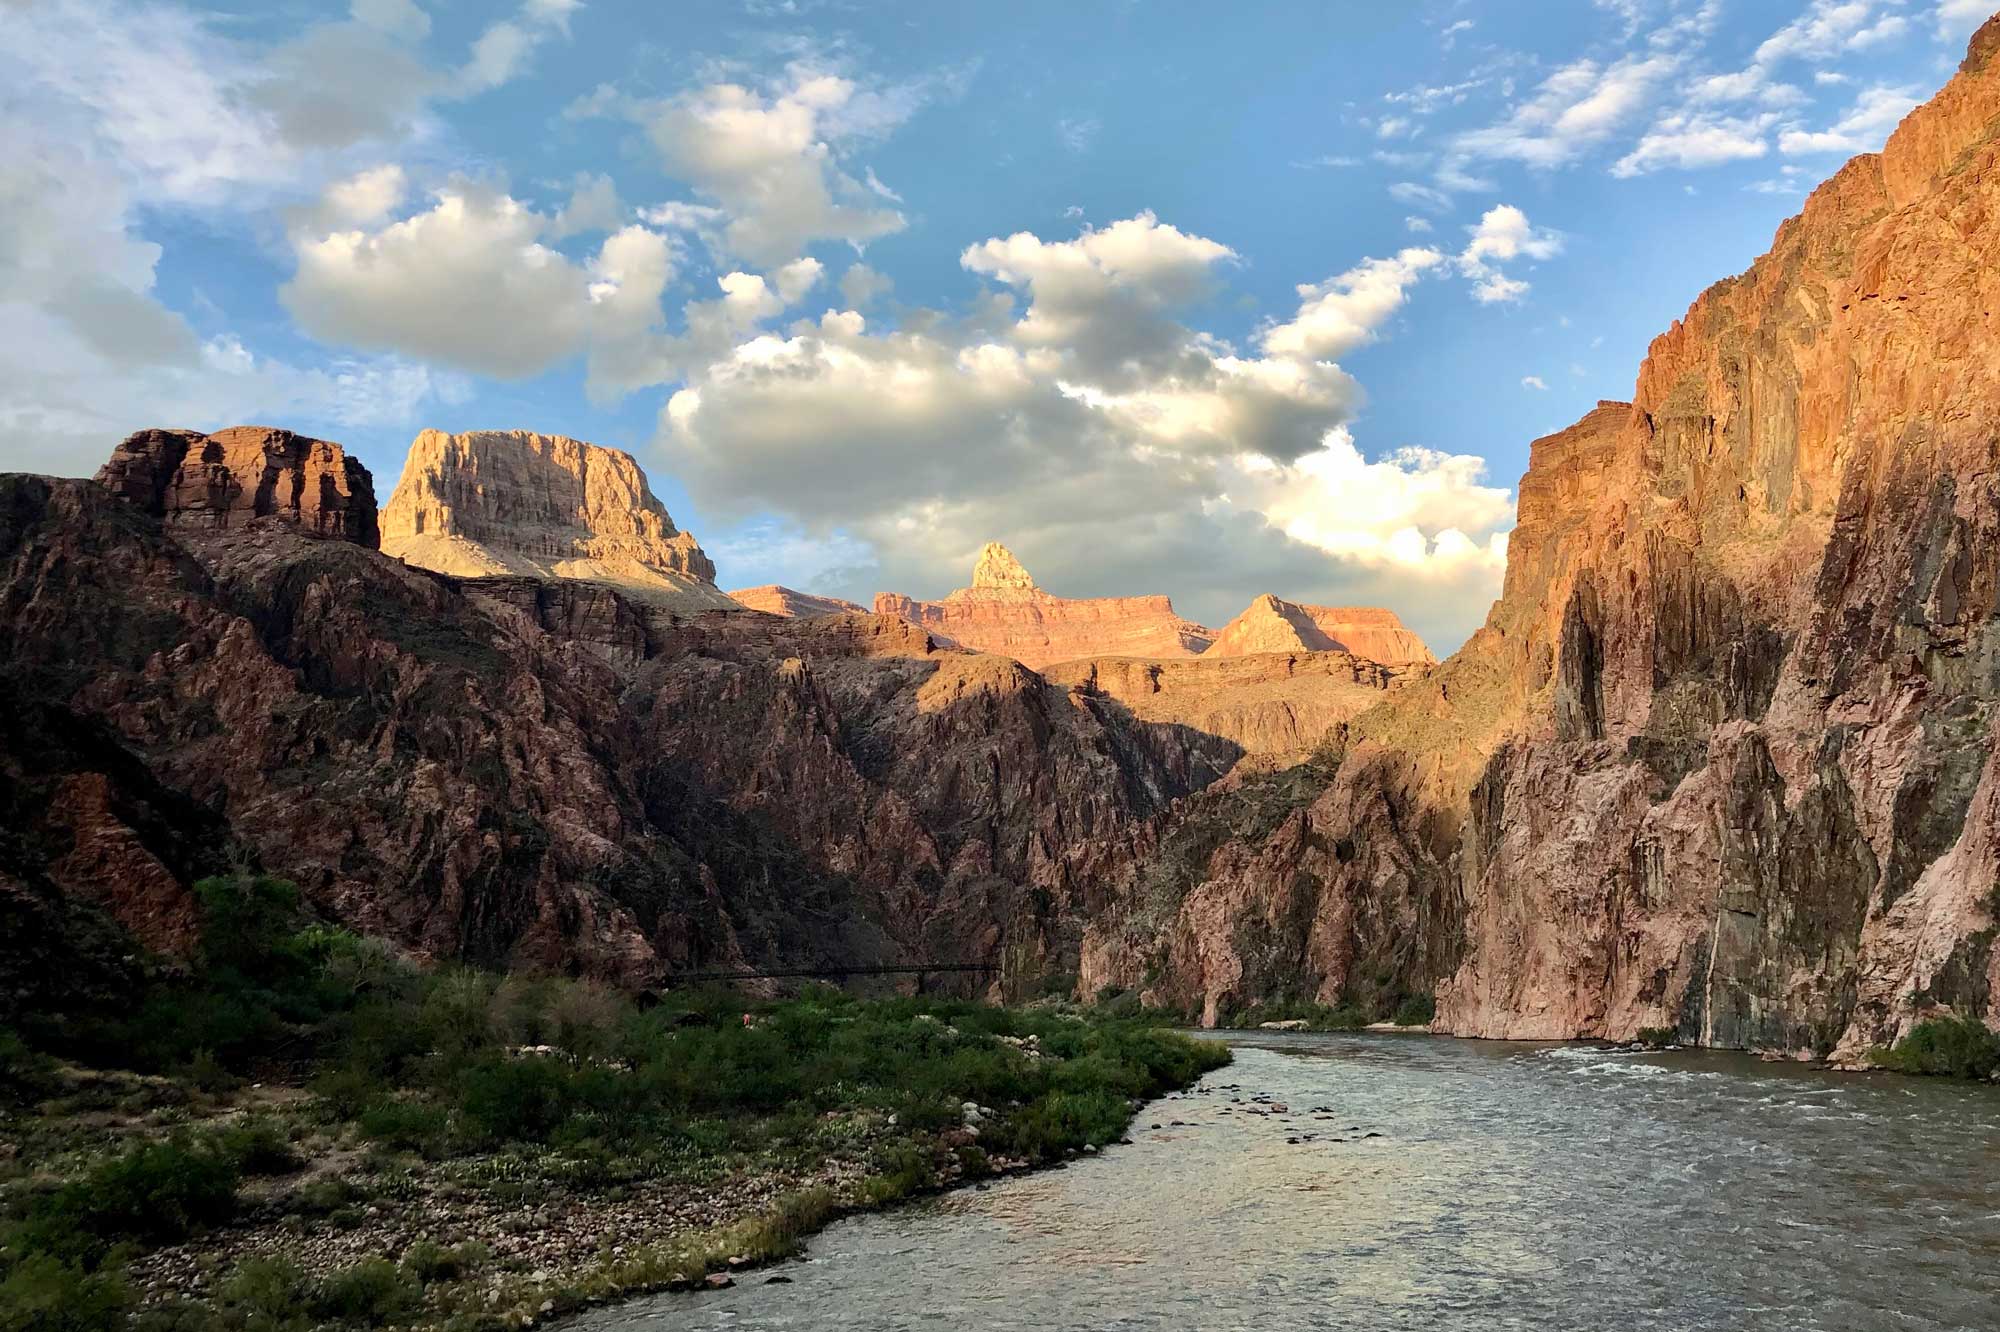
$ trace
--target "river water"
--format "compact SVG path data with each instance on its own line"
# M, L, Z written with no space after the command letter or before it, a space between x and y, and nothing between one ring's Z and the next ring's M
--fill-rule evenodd
M2000 1328L2000 1088L1891 1077L1837 1075L1715 1052L1629 1052L1390 1035L1234 1034L1235 1064L1140 1112L1131 1141L1068 1167L837 1225L810 1244L806 1257L721 1292L662 1296L593 1314L573 1326L597 1332L688 1329L1355 1329L1645 1329L1823 1329L1827 1332Z

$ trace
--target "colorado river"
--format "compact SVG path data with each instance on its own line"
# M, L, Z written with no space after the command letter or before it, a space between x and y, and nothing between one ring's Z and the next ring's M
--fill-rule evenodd
M1131 1141L1077 1165L834 1226L811 1244L805 1260L751 1275L730 1291L659 1297L590 1315L572 1326L598 1332L682 1329L1357 1329L1818 1329L1859 1332L2000 1327L2000 1088L1878 1076L1835 1075L1713 1052L1659 1054L1403 1037L1255 1033L1231 1037L1237 1060L1188 1093L1149 1105L1134 1123Z

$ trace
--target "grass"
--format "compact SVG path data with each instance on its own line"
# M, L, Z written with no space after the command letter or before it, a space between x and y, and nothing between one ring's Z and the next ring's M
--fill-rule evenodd
M1980 1080L1992 1079L2000 1069L2000 1037L1979 1021L1967 1018L1949 1017L1921 1021L1894 1047L1872 1049L1869 1059L1875 1066L1909 1074Z
M483 1253L428 1245L314 1275L271 1261L247 1262L199 1304L154 1305L136 1315L151 1332L435 1325L479 1329L497 1305L533 1316L611 1295L695 1280L730 1260L780 1258L840 1211L889 1203L1007 1166L1048 1162L1118 1139L1137 1105L1229 1061L1225 1049L1163 1029L1133 1005L1096 1014L1060 1004L1017 1010L947 999L858 1000L824 986L782 1001L754 1001L727 990L676 994L647 1009L593 982L408 966L370 942L310 923L285 882L241 876L199 884L204 930L195 966L161 975L118 1011L42 1018L28 1033L0 1033L0 1112L57 1149L42 1154L60 1180L17 1180L0 1213L0 1332L125 1326L132 1300L120 1270L134 1255L160 1245L192 1241L243 1216L246 1181L301 1172L301 1140L318 1153L338 1143L368 1165L279 1185L280 1213L294 1228L359 1226L383 1191L445 1188L530 1208L554 1194L610 1193L658 1181L712 1182L739 1172L775 1171L803 1180L831 1159L859 1165L839 1190L798 1188L757 1216L665 1246L540 1279L486 1270ZM144 1104L113 1106L130 1131L84 1130L55 1054L90 1066L127 1068ZM310 1087L272 1103L270 1082ZM264 1113L223 1115L260 1095Z

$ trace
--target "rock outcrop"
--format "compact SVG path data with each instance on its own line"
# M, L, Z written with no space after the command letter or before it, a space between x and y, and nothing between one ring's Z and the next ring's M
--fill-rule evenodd
M1204 656L1231 657L1270 653L1341 652L1368 659L1393 669L1427 668L1436 662L1421 638L1407 628L1392 610L1364 607L1321 607L1290 602L1264 593L1217 634Z
M426 429L413 441L399 484L382 513L382 549L412 565L462 577L523 576L587 580L610 584L641 600L688 612L736 608L714 585L715 569L692 535L678 530L631 454L563 437L524 431L483 431L457 435Z
M266 517L285 521L316 535L346 540L372 548L381 544L371 474L337 444L265 427L235 427L207 434L192 431L155 429L137 432L121 443L97 475L98 483L172 526L224 529Z
M1532 450L1502 600L1456 656L1349 723L1323 763L1191 800L1132 867L1086 939L1081 987L1149 984L1159 998L1217 1010L1275 994L1368 1001L1436 987L1443 1030L1493 1037L1629 1037L1641 1027L1671 1027L1689 1042L1852 1057L1943 1008L1994 1022L2000 981L2000 750L2000 229L2000 18L1981 28L1957 77L1895 130L1882 153L1859 156L1818 189L1746 274L1711 287L1648 352L1631 405L1608 402Z
M1167 596L1071 599L1044 592L1004 545L989 541L976 558L972 586L956 590L940 601L926 602L889 592L875 597L874 613L902 617L971 650L1012 658L1032 668L1089 657L1122 656L1169 659L1194 656L1210 645L1211 631L1176 615Z
M757 587L731 591L726 594L731 600L748 609L790 618L810 618L835 614L868 613L867 608L843 599L804 593L781 585L771 584Z
M1184 726L1240 746L1250 767L1267 768L1301 762L1314 752L1335 727L1382 701L1386 693L1422 671L1416 668L1399 670L1342 651L1300 652L1223 657L1208 654L1189 660L1150 660L1120 657L1092 658L1054 664L1041 672L1050 682L1115 700L1144 722Z

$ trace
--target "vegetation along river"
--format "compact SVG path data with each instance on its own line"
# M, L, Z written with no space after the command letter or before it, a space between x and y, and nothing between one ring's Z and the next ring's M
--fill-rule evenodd
M1515 1329L1825 1329L1829 1332L1992 1328L2000 1318L2000 1088L1886 1075L1839 1075L1716 1052L1653 1053L1414 1037L1261 1033L1231 1035L1236 1063L1139 1113L1130 1141L1068 1167L837 1225L812 1242L803 1261L745 1275L733 1290L656 1297L592 1314L572 1326L592 1332L663 1332L668 1329Z

